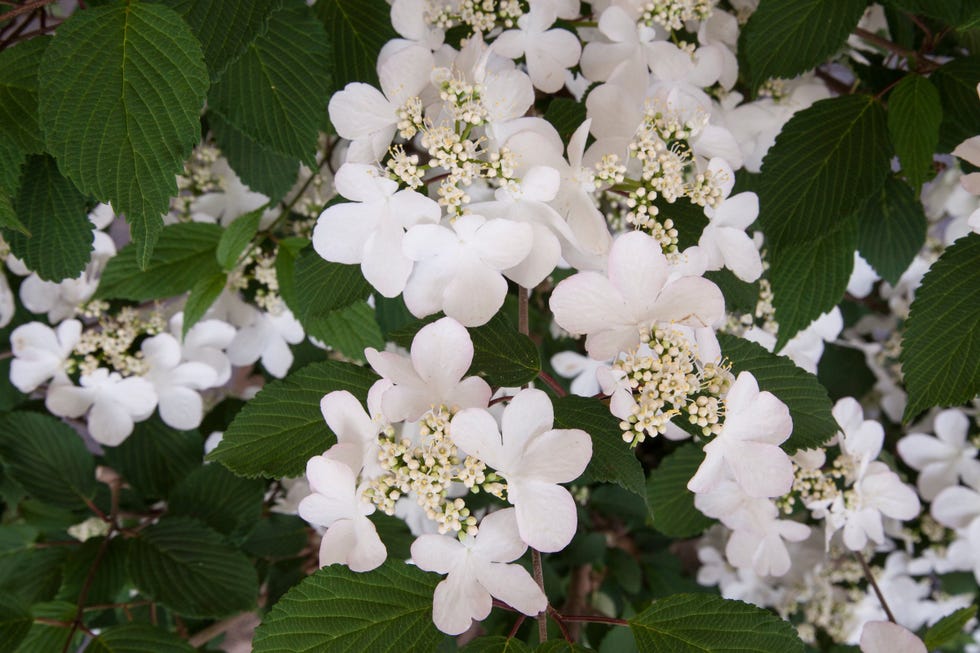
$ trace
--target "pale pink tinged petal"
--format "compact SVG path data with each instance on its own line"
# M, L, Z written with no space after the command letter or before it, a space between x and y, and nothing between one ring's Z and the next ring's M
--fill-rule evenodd
M169 385L180 386L201 390L212 387L216 384L219 375L213 366L203 362L192 361L179 364L167 373L167 381Z
M537 615L547 608L547 598L525 568L515 564L491 563L477 567L477 580L492 596L502 601L521 613L531 616Z
M944 489L931 504L931 514L939 523L947 527L956 529L965 527L976 518L980 516L980 493L961 486L955 486Z
M401 226L407 229L416 225L427 223L438 223L442 214L441 209L437 202L415 191L406 189L395 193L389 201L388 212Z
M469 408L457 413L452 420L450 430L452 440L464 453L474 456L484 461L491 467L500 470L499 465L505 460L503 446L496 420L484 409Z
M471 245L478 253L479 257L486 265L495 270L503 270L518 264L527 257L531 250L533 242L533 234L531 225L506 219L494 219L488 221L479 228Z
M462 378L471 364L474 350L470 335L461 324L452 318L443 318L422 328L414 337L411 348L411 361L418 375L425 383L435 387L441 392L447 392Z
M519 469L520 476L550 483L565 483L573 481L583 473L592 457L592 443L589 434L579 429L550 430L532 439L525 450L523 459Z
M15 356L23 355L28 349L37 349L53 353L59 352L61 348L57 335L50 327L40 322L30 322L14 329L10 337L12 352Z
M739 569L750 568L754 568L755 557L759 547L760 541L758 535L753 532L735 530L730 537L725 548L726 557L731 565Z
M611 282L620 292L632 313L638 317L649 315L659 292L666 282L669 274L669 266L660 246L653 238L642 232L634 231L620 236L614 240L608 259L608 274Z
M495 39L492 46L494 51L501 56L511 59L516 59L523 55L525 51L525 42L526 38L524 34L521 30L512 29L504 32Z
M349 559L355 552L359 544L355 530L355 523L350 519L340 519L332 524L323 535L319 552L319 563L321 567L329 566L335 564L347 564Z
M716 233L716 244L723 258L725 266L743 281L752 283L762 275L762 263L760 254L750 237L743 231L732 228L719 228Z
M973 195L980 195L980 173L976 172L964 175L960 179L960 183L963 189Z
M480 621L488 616L492 607L491 595L469 574L458 571L451 574L436 587L433 597L433 622L440 631L450 635L458 635L464 632L470 627L472 620Z
M937 416L934 423L934 429L936 436L941 440L960 449L964 446L969 428L969 420L964 412L955 409L941 411Z
M425 534L418 537L411 546L411 554L414 564L423 570L446 575L455 565L460 557L467 554L462 544L454 538L446 536L433 534Z
M462 259L455 275L444 290L443 299L443 307L446 314L468 327L476 327L487 323L502 306L507 293L507 283L501 274L485 266L482 262Z
M93 390L72 385L68 383L52 385L48 390L45 400L45 407L54 414L62 417L77 418L83 415L92 404L96 396Z
M387 100L381 92L368 84L360 83L350 83L344 89L333 96L327 106L331 121L339 135L350 140L363 138L372 133L398 123L397 107ZM349 199L356 199L342 192Z
M534 437L552 428L554 416L553 407L550 399L547 394L540 390L534 389L524 389L514 396L505 409L501 421L502 430L505 436L504 445L508 451L518 457L522 457L527 443Z
M339 442L349 442L361 445L364 441L373 438L377 435L377 428L371 419L365 412L360 402L349 391L333 391L324 396L320 403L320 408L328 427L336 434Z
M967 161L975 166L980 166L980 135L969 138L962 142L953 150L952 154Z
M789 492L793 483L793 472L792 463L788 455L777 446L753 441L743 441L726 451L726 460L732 471L736 481L748 496L760 498L781 496Z
M416 261L420 261L440 255L458 246L458 238L454 232L440 225L432 224L424 224L412 227L405 234L402 241L402 249L407 257Z
M445 398L451 408L457 410L463 408L486 408L492 395L492 390L485 380L475 376L466 378L454 386Z
M489 561L503 563L508 563L520 557L525 552L527 545L521 540L516 519L516 512L512 507L492 512L484 517L481 521L478 534L472 547L473 553Z
M572 351L562 351L552 356L550 361L551 365L560 376L567 378L575 377L585 370L588 366L588 359L576 352Z
M287 344L281 337L274 337L267 339L265 348L262 353L261 358L261 362L263 366L269 373L277 378L282 378L286 376L293 362L294 358L291 350Z
M328 459L336 461L348 467L352 470L361 471L364 466L364 455L363 446L350 442L333 444L322 456Z
M900 625L885 621L870 621L864 624L860 640L860 648L862 653L927 653L927 649L923 642L910 631Z
M409 98L416 96L428 85L434 65L432 53L428 48L414 45L410 45L399 51L398 55L389 58L382 63L378 71L379 79L383 92L390 102L396 109L401 107Z
M203 402L199 393L189 388L176 386L169 389L159 396L159 408L160 416L164 423L173 428L180 430L190 430L198 427L203 417Z
M394 385L389 379L380 379L371 386L368 392L367 399L367 415L371 418L377 417L381 412L381 405L383 394ZM372 348L369 349L377 355L377 351ZM323 405L321 402L321 411Z
M313 248L320 256L329 261L350 264L360 263L364 256L364 249L369 237L374 231L378 221L376 208L361 204L342 202L329 207L322 213L317 221L312 237Z
M407 357L391 352L380 352L372 348L366 348L365 353L366 359L377 374L397 385L418 384L419 378L412 361Z
M566 489L560 486L543 482L523 480L516 482L508 478L508 499L515 507L518 526L521 537L529 546L542 552L554 552L562 550L571 540L575 533L577 525L577 514L574 500Z
M791 562L789 553L781 538L776 533L768 533L761 541L753 559L753 570L760 576L781 576L790 570Z
M602 34L606 36L611 40L620 42L637 40L637 26L635 21L620 7L614 5L607 8L600 17L598 24L598 28Z
M306 468L306 476L312 491L323 495L338 496L354 496L355 488L355 475L352 469L337 461L329 460L320 456L315 456L308 460Z
M116 446L120 444L131 434L134 427L134 421L128 410L120 403L111 399L102 399L94 403L88 417L88 426L91 436L99 443L108 446Z
M387 550L379 536L373 523L365 517L358 515L352 522L356 545L350 550L346 562L349 568L355 572L366 572L374 569L383 564L387 557Z
M381 175L376 166L368 164L356 164L348 163L341 166L334 178L334 184L339 194L346 198L357 202L374 203L379 202L395 193L398 186L396 182Z
M580 272L560 282L553 292L550 301L550 306L556 321L562 328L576 335L594 332L619 326L632 325L622 296L608 278L596 272Z
M724 298L718 287L709 280L699 277L681 277L665 286L650 309L650 313L645 317L661 322L673 322L697 328L712 325L724 316Z
M929 435L914 433L901 439L897 444L897 450L903 461L912 468L921 471L927 465L949 458L952 452L949 445Z
M590 357L595 360L607 360L614 357L621 352L626 352L640 343L639 329L634 325L623 326L589 334L586 338L585 347Z

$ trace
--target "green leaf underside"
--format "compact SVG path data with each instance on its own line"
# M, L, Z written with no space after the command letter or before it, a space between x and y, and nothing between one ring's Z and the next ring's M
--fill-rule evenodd
M69 637L69 629L47 623L35 622L26 637L14 653L38 653L42 651L62 651ZM31 608L31 612L34 617L63 622L69 622L75 617L76 605L65 601L53 601L34 604ZM72 638L74 644L80 644L82 633L78 630Z
M128 245L109 261L104 271L96 296L101 298L124 299L140 301L170 297L190 290L200 279L215 277L222 273L215 257L215 251L223 231L218 225L199 223L182 223L165 227L162 231L156 249L148 260L144 269L140 270L138 249L133 245Z
M150 625L133 623L113 626L104 630L85 649L86 653L143 653L150 651L157 653L191 653L195 650L176 635Z
M237 59L258 36L266 31L270 15L281 7L283 0L250 0L246 2L229 2L225 0L164 0L167 4L181 15L200 42L205 60L213 80L218 79L231 63Z
M321 454L335 442L336 438L327 427L319 407L322 397L333 390L348 390L363 402L370 387L377 378L370 370L346 363L327 361L309 365L280 380L267 384L254 399L246 404L231 423L218 447L209 455L208 459L220 462L238 475L248 477L281 477L303 475L308 458Z
M45 37L38 37L0 52L0 141L8 141L23 153L38 154L44 152L44 143L38 121L38 87L37 74L44 51L52 39Z
M92 223L87 219L86 199L69 180L62 176L54 159L47 155L31 155L24 166L19 188L13 203L14 212L31 236L14 231L4 233L12 253L22 259L26 265L43 279L55 282L78 277L89 262L93 244Z
M326 261L315 252L311 246L301 252L296 260L294 276L296 306L294 312L299 320L305 324L319 318L327 317L333 311L350 305L369 296L372 289L363 276L358 265L347 265Z
M258 593L258 581L252 565L242 553L226 544L217 533L191 518L168 517L141 532L140 536L132 541L128 563L130 577L139 590L165 606L180 614L193 617L209 617L218 618L252 608Z
M222 293L227 283L227 276L224 272L212 276L201 278L191 289L184 307L182 329L182 337L186 337L189 330L201 319Z
M390 40L398 37L391 25L389 5L383 0L317 0L314 11L325 27L334 51L334 89L339 90L350 82L363 82L377 87L379 83L375 66L381 47Z
M891 139L902 166L902 170L917 195L922 184L928 177L933 158L939 139L939 130L944 115L938 91L928 79L916 74L909 74L892 91L888 97L887 125Z
M81 438L71 427L51 415L29 412L14 412L0 418L0 455L5 465L5 471L32 496L42 501L61 507L72 509L83 508L95 492L95 462Z
M128 541L123 538L114 538L110 541L93 572L94 563L104 542L104 537L93 537L88 539L68 555L64 565L61 586L55 598L69 601L76 600L83 585L88 585L87 601L91 604L112 603L126 582L126 557L128 550Z
M172 487L200 464L203 453L203 441L198 431L179 431L167 426L158 420L148 420L135 425L133 434L118 446L106 449L105 456L109 465L122 474L126 481L148 498L163 498L168 495Z
M177 13L162 5L145 3L98 7L76 13L63 23L45 53L40 72L40 113L48 150L55 156L61 169L81 191L111 204L128 219L140 266L146 264L163 224L161 215L168 211L170 198L177 194L176 178L193 146L200 140L199 116L209 84L200 44Z
M668 537L686 538L698 535L715 522L697 510L694 505L694 494L687 489L687 484L704 459L704 453L697 444L685 444L667 456L655 470L651 472L647 486L648 500L653 518L653 527Z
M826 391L815 376L799 368L789 359L769 352L758 344L727 334L719 333L718 338L723 354L732 362L732 373L736 375L743 371L749 371L756 377L760 389L771 392L788 406L793 423L793 431L789 439L781 445L784 450L791 454L799 450L821 446L835 434L838 427L831 413L832 406Z
M841 48L861 17L866 7L866 0L762 0L743 29L738 51L747 71L750 85L756 87L770 78L792 78L814 67Z
M803 653L803 644L798 637L794 626L768 611L749 604L706 594L678 594L657 601L630 621L630 628L634 635L639 653L718 653L757 652Z
M516 387L530 382L536 378L541 368L540 356L534 343L529 337L518 332L504 313L498 312L487 324L469 329L474 348L474 355L469 374L481 373L491 385L499 387Z
M253 190L264 194L274 202L279 201L292 187L297 180L299 163L297 159L281 154L270 148L263 145L234 126L218 112L211 108L208 114L210 128L219 147L233 169L243 182Z
M858 228L854 216L836 225L829 231L811 241L772 246L770 253L770 276L776 320L779 325L776 350L780 350L794 336L822 314L830 310L840 302L844 295L853 269L855 252L858 242Z
M307 334L318 339L328 346L338 351L348 358L364 362L364 350L368 347L383 350L385 342L381 330L375 319L374 310L364 301L357 301L351 305L331 311L327 316L306 320Z
M216 259L223 268L231 271L256 234L265 207L250 212L235 219L223 232L216 248Z
M401 653L405 651L434 651L443 637L432 624L432 594L441 578L400 562L390 560L373 571L358 574L338 565L322 568L293 588L272 608L256 631L253 643L255 653L310 653L324 651L335 653Z
M259 143L277 152L302 160L311 168L316 166L317 133L326 126L326 103L329 98L331 61L329 44L321 26L304 3L291 0L268 18L268 29L246 47L245 53L226 69L220 81L212 87L209 102L231 125Z
M955 241L932 266L916 293L906 325L900 358L909 399L903 419L908 422L923 410L932 406L951 406L970 400L980 392L980 366L976 363L980 355L980 235L972 233Z
M759 187L760 214L759 219L768 240L774 244L802 243L826 234L879 188L890 169L890 149L885 114L879 103L869 96L851 95L822 100L795 114L783 128L763 162Z
M0 138L0 229L10 229L15 230L25 235L29 235L28 231L21 221L17 218L13 205L13 199L19 185L21 168L25 158L24 152L18 148L8 139Z
M931 651L935 650L960 633L966 625L977 613L977 605L972 605L955 611L945 616L927 630L923 638L927 650Z
M889 177L880 192L872 196L858 214L858 251L883 279L894 286L925 243L927 222L922 203L916 200L914 191L909 185L893 177Z
M591 481L614 483L646 500L646 482L642 466L629 445L623 441L618 419L609 413L608 407L598 400L570 395L554 401L555 428L568 429L582 429L591 435L593 450L592 457L584 474Z

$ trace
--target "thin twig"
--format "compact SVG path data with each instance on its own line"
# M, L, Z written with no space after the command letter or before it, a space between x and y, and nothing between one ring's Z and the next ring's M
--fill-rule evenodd
M556 609L549 604L547 608L547 613L554 619L560 630L565 640L570 643L574 643L574 640L566 627L563 617Z
M240 613L232 617L214 623L196 633L187 640L188 644L194 648L199 648L208 642L232 629L236 625L244 618L253 613Z
M556 393L559 397L563 397L567 395L567 391L563 388L559 382L551 376L542 370L538 372L538 377Z
M534 580L544 593L543 566L540 552L533 548L531 549L532 557L532 563ZM538 624L538 629L539 641L543 643L547 640L547 611L543 611L537 616Z
M519 614L517 618L508 635L508 639L515 637L521 625L522 625L526 618L525 614Z
M564 621L575 622L583 622L602 623L623 626L627 626L630 624L627 620L615 618L596 615L563 615L561 617Z
M855 550L854 555L859 562L866 578L873 589L889 621L893 623L897 623L895 618L882 592L875 579L869 566L861 552Z
M17 16L29 13L35 10L58 1L56 0L33 0L31 1L19 6L3 14L0 14L0 22L17 17Z

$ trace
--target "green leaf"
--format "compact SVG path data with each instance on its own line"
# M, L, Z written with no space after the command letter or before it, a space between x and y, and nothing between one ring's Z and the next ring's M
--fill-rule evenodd
M379 86L375 65L382 47L390 40L398 37L391 25L389 5L383 0L316 0L314 11L325 27L334 51L334 89L341 89L350 82L361 82Z
M818 365L817 377L821 384L827 389L831 401L835 402L844 397L862 397L871 390L877 380L867 365L865 355L861 350L850 347L837 345L832 343L826 343Z
M304 325L313 324L317 319L328 317L331 312L367 298L371 291L371 287L362 275L358 265L346 265L326 261L315 252L312 247L308 247L301 252L296 260L294 272L294 298L296 303L293 312Z
M697 244L704 229L710 222L704 212L704 208L693 203L687 198L679 198L673 202L667 202L661 195L653 203L659 211L658 218L662 223L669 219L673 222L678 234L678 245L682 250Z
M945 616L928 629L923 638L927 650L934 651L959 634L970 620L977 615L977 605L972 605L957 610Z
M234 269L239 259L255 236L265 207L264 206L256 210L241 216L235 220L225 229L220 238L216 250L216 260L224 269L229 271Z
M461 653L531 653L532 649L522 641L513 637L492 636L490 637L479 637L468 644L461 649Z
M144 653L149 650L158 653L193 653L194 649L183 640L165 630L146 624L133 623L113 626L102 631L85 649L86 653Z
M858 242L857 220L851 217L834 226L822 235L809 241L772 246L770 253L770 266L769 275L772 289L776 320L779 325L776 350L780 350L794 336L822 314L830 310L840 302L844 295L853 269L855 252Z
M242 549L250 555L258 557L273 558L288 558L297 556L309 544L309 525L297 515L289 515L272 512L255 524L255 528L249 533L242 545ZM371 516L372 520L376 515L384 513L376 512ZM388 519L397 520L394 517L388 517ZM404 525L403 520L398 520Z
M653 527L668 537L689 538L700 534L714 523L713 519L707 517L694 507L694 494L687 489L687 485L705 458L700 446L693 444L685 444L663 459L659 466L650 473L647 485L648 501L653 518Z
M573 133L580 127L587 117L585 105L568 98L557 97L550 102L543 118L553 125L558 132L563 142L567 142Z
M201 435L196 431L179 431L164 424L159 420L151 420L135 424L133 434L117 447L107 448L104 455L108 464L122 475L125 480L147 498L164 498L168 496L172 487L202 463L203 445Z
M62 172L82 191L112 205L129 220L139 266L146 266L162 226L162 214L168 211L170 198L177 194L176 177L183 169L183 163L200 137L199 115L209 84L200 44L180 16L164 5L128 2L76 12L59 26L57 35L45 52L40 71L40 115L48 149L54 155Z
M33 618L25 605L14 597L9 595L0 595L0 651L13 651L27 635L33 622Z
M17 231L26 236L30 233L16 215L13 205L13 200L19 185L22 165L26 155L9 140L0 138L0 229L8 229Z
M900 356L905 383L909 397L903 420L909 421L925 409L936 405L947 406L963 403L980 394L980 366L977 361L980 354L980 285L980 235L972 233L954 242L926 274L910 308Z
M364 349L368 347L383 349L385 343L381 330L374 317L374 309L363 301L357 301L351 305L331 311L327 316L306 321L307 333L353 360L364 361Z
M889 177L880 191L871 197L858 214L858 249L861 254L883 279L894 286L925 243L927 222L922 203L916 200L914 191L909 185L893 177Z
M248 477L281 477L303 475L308 458L321 454L337 440L327 427L319 408L323 396L334 390L348 390L362 401L366 401L367 391L377 378L372 371L351 364L334 361L309 364L282 380L270 382L236 415L217 448L207 458L220 462L238 475Z
M571 395L554 400L555 427L563 429L581 429L589 433L592 440L593 449L592 458L584 474L591 481L614 483L646 500L646 483L642 467L630 446L623 441L618 419L610 413L608 407L596 399Z
M0 554L0 594L19 598L29 604L53 598L61 585L62 569L68 552L63 546L46 549L38 549L32 548L8 551Z
M300 653L324 651L335 653L400 653L404 651L433 651L443 637L432 624L432 594L440 578L398 561L389 561L380 567L367 573L356 573L338 565L322 568L293 588L272 608L256 631L253 643L255 653Z
M404 520L397 517L389 516L380 511L376 511L369 516L388 552L388 558L394 560L406 560L411 558L410 548L414 541L415 537Z
M22 152L29 154L41 154L44 150L44 143L37 116L38 108L38 71L44 51L52 39L45 37L37 37L0 52L0 141L8 141Z
M139 301L172 297L190 290L201 278L214 277L222 273L215 257L215 251L223 231L218 225L199 223L182 223L168 226L162 230L157 247L141 270L139 260L139 249L130 243L109 261L103 273L96 297L107 299L125 299Z
M15 412L0 417L0 456L5 464L7 473L33 497L56 506L72 509L86 507L86 500L95 495L95 461L81 438L71 427L50 415L30 412Z
M230 64L241 56L252 42L267 29L269 16L281 7L283 0L251 0L247 2L228 2L224 0L163 0L166 4L178 12L201 43L203 54L212 80L217 80Z
M737 312L754 314L759 299L760 289L760 281L750 282L744 282L727 269L706 272L704 277L716 284L722 292L724 297L726 310L730 312Z
M585 653L595 650L578 644L574 644L561 639L554 639L541 643L538 647L534 649L534 653Z
M790 359L771 353L758 344L728 334L718 333L718 339L723 353L732 363L732 373L736 375L743 371L751 372L755 377L761 390L769 391L788 406L793 423L793 431L789 439L780 446L791 455L799 450L821 446L837 432L838 427L831 413L832 406L825 389L813 375L796 366Z
M34 622L27 636L15 650L15 653L36 653L52 651L72 650L71 646L67 644L70 631L62 626L41 622ZM50 620L65 623L69 622L75 617L76 607L74 603L55 601L35 604L31 606L31 612L34 618ZM76 631L72 638L72 644L79 646L81 638L84 634L80 631Z
M212 87L209 102L230 124L255 141L280 153L303 160L309 167L315 167L318 133L326 124L326 103L329 97L331 61L329 43L321 26L304 3L290 0L282 9L273 13L268 21L268 29L251 43L241 57L227 68L220 81Z
M253 190L265 194L273 202L279 201L293 186L298 178L299 164L297 159L277 152L253 139L231 124L215 110L211 109L208 114L210 128L219 147L233 169L243 182Z
M54 159L47 155L31 155L24 166L19 189L13 203L15 213L31 236L9 230L5 235L12 252L43 279L56 282L77 277L88 264L93 245L92 225L88 219L86 200L69 180L62 176Z
M817 66L843 47L848 36L856 26L866 7L866 0L761 0L757 9L752 14L742 32L738 51L747 73L749 84L754 88L770 78L792 78Z
M166 517L140 533L139 537L131 541L128 562L129 574L135 586L142 592L171 610L185 616L218 618L253 608L258 592L258 583L255 571L247 558L239 551L227 545L218 534L194 520L177 517Z
M119 537L111 539L100 559L99 552L105 540L105 537L94 537L87 540L71 552L64 564L61 586L55 598L70 601L77 600L82 587L88 586L86 597L88 604L112 603L126 582L126 560L128 549L128 540ZM97 566L95 562L99 558Z
M803 646L793 625L769 611L740 601L728 600L706 594L678 594L657 601L630 621L630 628L634 635L639 653L702 653L723 652L727 653L768 651L784 653L803 653Z
M227 285L227 275L222 272L215 275L199 279L191 289L184 307L182 329L182 337L186 337L188 332L205 314L218 298Z
M375 307L376 319L382 330L383 335L387 339L389 334L416 321L416 319L408 310L401 295L391 298L387 298L376 292L373 296Z
M807 242L830 231L880 187L890 170L890 150L885 114L878 101L867 95L849 95L822 100L795 114L783 128L763 161L758 192L760 204L759 219L768 241L779 244Z
M950 152L963 141L977 134L977 126L980 122L980 102L978 98L976 86L980 76L980 56L956 58L939 68L929 79L939 92L943 113L940 131L939 152Z
M470 373L480 372L491 385L502 387L517 387L530 382L536 378L541 368L540 356L534 343L529 337L518 332L503 312L498 312L488 323L482 326L469 329L470 336L473 342L474 352Z
M260 480L239 478L222 466L213 464L199 467L174 487L169 499L169 514L196 518L222 534L229 535L244 528L253 526L260 518L265 490L265 483Z
M902 170L917 195L922 184L929 177L933 156L939 141L940 125L943 119L943 110L939 93L928 79L916 74L909 74L893 89L888 98L887 124L891 139L902 166Z

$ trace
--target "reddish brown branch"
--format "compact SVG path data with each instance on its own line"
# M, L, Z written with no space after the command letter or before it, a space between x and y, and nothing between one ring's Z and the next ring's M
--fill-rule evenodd
M18 16L32 12L35 10L56 2L56 0L32 0L9 11L3 14L0 14L0 22L15 18Z

